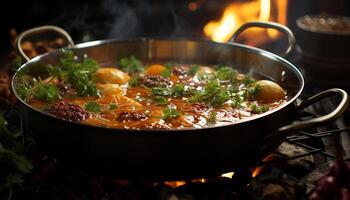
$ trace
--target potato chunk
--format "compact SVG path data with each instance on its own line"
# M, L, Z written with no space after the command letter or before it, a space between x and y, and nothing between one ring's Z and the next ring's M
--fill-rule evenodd
M135 108L138 109L142 108L142 105L138 102L128 97L121 95L115 94L117 95L107 95L102 97L97 100L98 103L103 104L107 104L114 103L118 105L118 108L127 109Z
M102 94L105 95L116 95L114 94L122 95L123 93L123 89L117 84L103 84L97 83L96 86L100 91L101 89Z
M211 74L215 72L216 71L212 68L210 67L202 66L198 69L197 74L200 76L206 74Z
M161 75L162 73L166 68L165 66L158 64L152 64L154 65L150 65L145 71L144 74L147 75Z
M264 103L269 103L277 101L282 100L285 98L285 92L282 87L277 84L274 82L267 80L261 80L256 83L259 87L258 91L256 95L256 99L259 101L266 102Z
M117 69L113 68L101 68L97 70L96 75L97 78L99 83L103 83L118 84L123 84L127 83L130 79L130 76L127 74Z

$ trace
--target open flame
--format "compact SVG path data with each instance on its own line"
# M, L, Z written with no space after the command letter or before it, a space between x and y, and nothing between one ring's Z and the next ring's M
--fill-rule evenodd
M280 23L285 25L287 22L287 10L288 0L256 0L252 1L242 2L237 2L233 3L226 7L223 13L222 18L218 21L211 21L205 25L204 30L205 35L209 37L211 40L219 42L227 42L231 37L234 32L243 24L250 21L272 21ZM269 30L254 29L250 32L249 37L264 36L258 40L263 41L269 39L273 39L278 37L279 33L275 30L267 29Z

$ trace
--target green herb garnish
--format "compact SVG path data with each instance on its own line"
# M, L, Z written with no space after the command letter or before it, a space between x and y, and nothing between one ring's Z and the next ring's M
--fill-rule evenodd
M216 123L216 120L217 112L213 111L211 112L210 113L210 114L207 120L208 123L212 123L212 124Z
M172 88L172 96L177 97L181 97L185 95L186 94L185 85L183 84L176 84L178 85L174 85Z
M99 67L98 63L94 60L89 58L84 59L82 63L75 60L74 53L71 51L66 51L64 55L65 56L60 59L60 63L56 66L48 65L47 68L48 72L51 76L55 76L67 83L70 83L74 89L80 97L93 96L99 96L99 91L96 87L96 85L94 81L95 77L95 73Z
M245 89L244 90L244 91L243 95L244 99L250 100L254 100L260 89L260 85L256 84L252 86Z
M152 88L151 89L151 94L155 96L169 96L173 93L172 92L170 88L162 87L154 87Z
M189 74L191 75L195 75L199 69L200 66L198 65L191 65L189 70Z
M193 97L188 100L191 102L202 102L214 107L218 107L222 105L230 99L230 95L228 91L221 87L221 85L218 80L210 80L205 87L203 91L197 91Z
M193 92L192 90L186 89L184 84L177 84L170 88L164 87L155 87L151 88L151 95L154 96L162 96L166 97L171 96L176 98L177 97L182 97L186 95L192 94Z
M127 72L132 74L135 73L142 73L144 71L144 67L141 61L137 59L133 56L129 56L131 57L122 58L120 59L119 64L122 70L126 71Z
M46 84L42 82L37 83L33 89L33 97L38 100L46 102L52 102L60 98L59 91L56 85Z
M231 102L232 100L231 106L234 108L240 108L243 106L241 105L243 102L243 98L237 93L232 93L231 96Z
M118 107L117 104L113 103L111 103L110 105L109 103L109 108L110 110L114 110Z
M220 80L229 80L231 84L235 84L237 81L236 79L237 75L237 71L229 67L222 67L216 71L216 77Z
M85 104L85 109L88 111L96 113L101 112L101 107L97 102L93 101L89 101L89 102Z
M259 105L256 103L252 103L249 107L253 114L254 113L260 113L267 112L269 109L269 107L265 105Z
M52 102L61 98L57 86L52 84L42 82L30 77L31 76L22 76L20 82L16 85L16 90L20 97L26 101L30 99L31 98L33 98L40 101L47 102Z
M168 104L168 102L167 98L166 98L162 96L157 96L153 97L154 102L159 105L164 105Z
M165 68L161 73L161 76L165 78L166 78L170 77L171 73L171 70L169 68Z
M132 86L133 87L137 85L138 81L139 78L137 76L133 76L130 80L129 82L129 86Z
M163 118L164 120L168 120L170 119L179 117L181 114L180 112L175 109L177 108L173 108L169 106L165 108L164 107L163 114L164 114Z

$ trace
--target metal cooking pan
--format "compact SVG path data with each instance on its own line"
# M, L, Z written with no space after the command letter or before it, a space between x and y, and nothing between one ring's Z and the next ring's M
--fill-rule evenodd
M15 74L12 83L12 89L22 105L21 113L23 125L27 134L31 135L42 148L72 165L95 171L100 174L107 174L127 178L168 178L172 179L211 176L252 166L260 159L267 155L279 145L287 135L295 131L314 127L334 120L342 115L348 104L348 94L340 89L331 89L320 93L300 103L295 102L304 88L304 80L298 69L290 63L279 56L263 50L236 43L235 40L242 31L251 27L274 28L288 35L289 45L285 53L286 55L294 46L294 36L287 27L274 23L251 22L244 25L234 34L231 41L227 43L219 43L203 40L181 39L163 39L143 38L123 40L104 40L84 43L69 47L80 59L86 55L95 59L103 66L116 66L119 59L125 56L134 55L145 62L164 62L169 61L209 65L216 64L226 64L235 68L242 72L252 72L254 76L273 80L286 89L289 97L289 101L276 109L254 117L225 125L205 128L187 128L179 130L137 130L115 129L84 125L79 123L66 121L34 108L22 100L15 90L19 73ZM299 112L308 106L324 98L333 95L339 95L341 100L337 108L332 112L326 115L305 121L295 121ZM62 49L33 58L21 67L18 71L27 70L30 75L37 75L45 64L56 64L62 55ZM18 37L17 41L20 50L20 44L25 34L47 31L48 26L28 31ZM67 36L67 41L72 41L64 31L63 34Z

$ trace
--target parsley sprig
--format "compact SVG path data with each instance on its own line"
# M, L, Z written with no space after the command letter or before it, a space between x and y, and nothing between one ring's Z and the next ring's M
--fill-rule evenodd
M100 104L96 103L98 102L92 101L90 101L85 104L85 109L88 111L95 113L97 113L101 112L101 108Z
M202 102L208 104L209 106L218 107L222 105L230 99L230 92L225 89L221 87L221 85L218 80L210 80L205 87L204 90L198 91L196 92L194 96L189 99L190 102Z
M142 73L144 71L144 67L141 61L139 60L134 56L129 56L131 57L125 57L120 59L119 64L122 70L127 72L131 74L138 73Z
M47 67L48 71L51 76L57 76L66 83L71 84L74 89L80 97L93 96L99 96L99 91L96 87L95 81L95 73L99 67L98 63L94 60L90 58L85 58L82 62L78 62L75 58L73 51L66 51L63 56L60 60L58 66L54 66L50 65Z
M43 81L39 80L36 79L26 75L26 76L21 77L21 78L20 82L16 85L16 90L20 97L26 101L30 99L31 98L33 98L40 101L47 102L52 102L61 98L59 91L56 85L48 83L44 83Z
M170 106L168 106L164 108L163 113L164 114L163 118L164 120L168 120L170 119L179 117L181 114L177 109Z
M180 83L181 84L177 84L171 87L155 87L151 88L151 95L154 96L172 97L177 98L177 97L181 97L193 94L193 90L189 88L186 88L185 85Z

